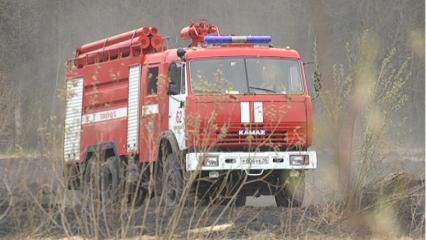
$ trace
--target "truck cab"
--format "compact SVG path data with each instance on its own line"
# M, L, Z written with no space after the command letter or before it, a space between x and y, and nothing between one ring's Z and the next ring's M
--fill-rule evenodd
M185 137L180 139L179 145L184 153L186 171L200 171L207 183L212 179L222 180L231 174L233 183L228 181L227 185L239 186L241 182L259 179L267 179L267 181L254 181L254 184L245 184L240 190L237 199L238 204L243 205L246 195L274 194L278 205L288 206L291 193L292 205L300 205L303 199L304 183L304 171L316 168L316 152L307 150L312 142L312 106L303 69L303 63L298 53L291 49L280 49L254 44L230 44L217 44L205 47L185 49L184 62L187 95L185 99ZM273 190L272 186L280 186L290 179L294 179L291 191L281 193ZM211 190L211 184L206 184L206 189Z

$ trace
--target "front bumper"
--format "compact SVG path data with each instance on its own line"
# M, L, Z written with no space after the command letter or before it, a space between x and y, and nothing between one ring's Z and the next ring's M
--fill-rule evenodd
M186 171L194 171L198 170L203 171L230 170L251 170L296 169L317 169L317 159L315 151L290 151L286 152L218 152L196 153L186 153ZM290 156L302 156L308 156L309 162L304 165L290 165ZM217 158L217 163L212 166L205 166L204 163L206 157Z

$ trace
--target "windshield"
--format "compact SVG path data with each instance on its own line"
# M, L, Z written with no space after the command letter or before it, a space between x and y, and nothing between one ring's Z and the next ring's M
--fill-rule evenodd
M300 74L299 63L293 60L274 58L216 58L218 59L196 60L191 61L190 66L191 90L193 95L212 95L235 94L299 94L303 93L303 89Z

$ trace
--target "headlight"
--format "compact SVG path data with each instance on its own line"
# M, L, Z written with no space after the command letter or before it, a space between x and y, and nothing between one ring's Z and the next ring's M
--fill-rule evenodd
M290 165L297 166L309 165L309 155L290 155Z
M208 156L208 155L204 157L203 165L209 167L214 167L218 166L218 156Z

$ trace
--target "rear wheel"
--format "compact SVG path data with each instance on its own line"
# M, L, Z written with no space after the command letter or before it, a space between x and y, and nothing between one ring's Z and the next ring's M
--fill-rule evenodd
M135 183L130 183L129 185L128 192L129 190L128 197L128 203L132 205L132 206L139 207L143 204L145 200L148 195L148 190L140 186L141 184L140 182L139 185L136 181Z
M115 157L110 157L104 162L96 162L96 158L92 156L92 158L88 160L86 164L86 168L84 176L84 190L89 193L96 198L100 198L104 205L110 205L114 203L118 198L119 182L119 159Z
M277 206L282 207L301 207L304 198L305 186L305 179L304 181L305 176L303 171L297 171L293 170L289 171L285 170L279 173L278 182L279 186L275 195L275 199Z
M130 205L135 207L139 207L143 204L145 200L148 195L148 191L146 183L144 187L144 182L149 182L145 179L144 174L146 175L146 169L139 169L136 163L133 162L133 159L130 159L124 169L125 174L126 178L126 187L124 190L127 195L127 201Z

